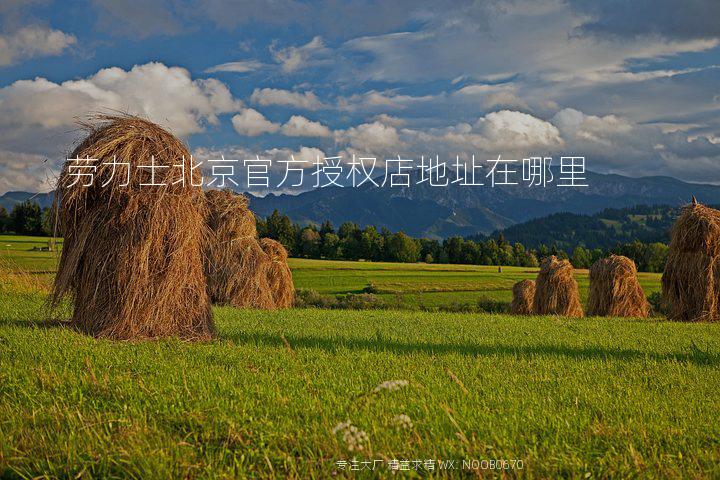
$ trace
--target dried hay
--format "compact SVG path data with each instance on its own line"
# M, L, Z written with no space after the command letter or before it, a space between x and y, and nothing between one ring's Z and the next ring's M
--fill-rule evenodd
M525 279L514 284L512 289L513 297L510 307L510 313L518 315L529 315L534 313L534 302L536 286L534 280Z
M649 312L649 304L637 278L637 271L635 263L628 257L612 255L607 258L599 260L593 264L589 272L590 286L587 311L588 316L638 317L643 318L647 317Z
M720 317L720 211L693 202L685 207L672 229L668 259L662 277L662 295L668 306L668 319L683 321L717 321Z
M66 163L58 180L56 202L59 226L65 238L51 297L52 306L57 307L65 295L72 297L74 308L71 322L80 330L97 337L127 339L173 336L191 340L205 340L211 338L214 328L203 268L202 249L205 234L204 219L204 198L200 189L191 185L191 175L199 176L200 172L172 167L191 157L188 150L178 139L156 124L136 117L100 115L81 125L89 133L69 157L97 159L92 186L83 186L84 179L73 185L75 179ZM150 164L153 155L155 165L169 167L155 170L155 183L166 183L166 186L147 186L140 183L151 183L151 171L137 166ZM127 177L122 167L108 165L114 160L130 163L132 181L125 187ZM171 184L182 177L183 183Z
M574 277L572 264L566 260L558 260L554 255L543 259L536 281L536 286L534 302L534 313L542 315L547 314L575 317L581 317L583 314L577 282Z
M263 238L260 242L261 247L270 259L270 265L268 269L268 280L276 307L279 308L288 308L293 305L295 297L295 290L291 271L287 262L288 255L286 250L282 244L275 240L268 238Z
M268 273L271 267L270 257L264 252L258 240L255 217L249 209L247 199L230 191L211 190L205 194L209 211L207 223L211 233L207 247L205 268L208 284L208 292L213 302L244 308L275 309L275 304L268 279Z

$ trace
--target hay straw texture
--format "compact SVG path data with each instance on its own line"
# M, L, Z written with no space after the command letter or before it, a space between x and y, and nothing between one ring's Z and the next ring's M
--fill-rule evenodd
M529 315L534 313L534 302L536 286L534 280L525 279L514 284L512 289L513 297L510 306L510 313L518 315Z
M260 242L263 251L269 256L270 262L267 273L268 277L268 281L275 304L276 308L288 308L293 306L295 298L295 290L291 272L287 262L288 255L286 250L282 244L275 240L267 238L263 238Z
M694 203L685 207L672 229L668 259L662 277L662 291L664 300L668 307L668 319L683 321L718 321L720 317L719 307L720 295L720 211Z
M268 274L271 267L271 260L260 245L257 234L255 217L248 208L248 201L244 196L228 191L211 190L206 192L208 211L207 224L211 232L207 248L205 265L208 293L213 302L243 308L274 309L276 305L268 280Z
M568 260L559 260L554 256L549 256L542 261L536 281L536 286L534 302L534 313L579 317L583 316L583 311L580 301L578 286L573 274L573 268Z
M180 141L161 127L143 119L127 116L98 116L81 126L89 133L69 157L97 159L93 186L82 186L85 180L71 186L74 180L66 163L58 180L56 202L59 226L64 235L64 243L51 298L54 307L68 294L74 302L72 322L81 330L94 336L115 339L130 339L174 336L191 340L206 340L211 338L214 328L203 268L202 251L204 236L204 198L200 189L190 185L190 169L172 168L190 154ZM156 164L169 167L155 171L155 183L168 183L164 187L141 185L150 182L151 171L137 166L150 164L152 155ZM121 168L102 164L112 162L113 158L131 165L131 182L126 186L127 177ZM181 177L186 183L170 184Z
M628 257L612 255L607 258L599 260L593 264L589 272L590 282L590 288L588 300L587 315L592 316L637 317L643 318L647 317L649 312L649 304L637 278L637 269L635 263Z

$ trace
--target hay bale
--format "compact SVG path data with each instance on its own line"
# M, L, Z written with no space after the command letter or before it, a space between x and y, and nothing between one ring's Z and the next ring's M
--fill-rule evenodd
M662 277L662 295L668 306L667 318L682 321L719 321L720 315L720 211L694 203L685 207L672 229L668 258Z
M590 288L588 300L587 315L592 316L637 317L644 318L648 316L649 310L649 303L638 281L636 265L631 259L623 256L612 255L607 258L599 260L593 264L589 272L590 282Z
M534 302L536 286L534 280L525 279L514 284L512 289L513 297L510 307L510 313L518 315L529 315L534 313Z
M536 288L534 302L534 313L539 314L547 314L580 317L584 314L580 301L578 286L573 274L573 268L568 260L559 260L554 256L549 256L542 261L536 281Z
M291 272L287 262L288 255L286 250L283 245L275 240L268 238L263 238L260 242L262 249L268 256L270 260L270 265L268 269L268 282L277 308L288 308L293 305L295 297L295 290Z
M52 306L57 306L66 295L72 298L74 305L72 323L84 332L99 337L118 339L149 338L171 336L194 340L211 339L214 328L203 268L202 249L205 234L204 219L204 198L200 189L190 184L192 172L171 167L191 155L181 141L157 125L137 117L101 115L81 125L89 134L71 154L70 158L93 158L97 167L92 186L82 186L84 180L72 186L74 180L67 163L58 179L56 203L59 226L64 235L64 243L51 297ZM167 183L163 187L142 185L151 182L151 171L137 166L150 164L152 155L156 165L168 167L155 170L155 183ZM121 167L108 166L114 156L118 162L130 162L132 181L125 187L126 176ZM171 184L183 175L184 183Z
M271 266L270 258L263 250L258 240L255 217L248 207L248 201L244 196L228 191L211 190L205 193L208 209L207 224L210 230L210 239L207 245L205 266L208 294L213 302L244 308L274 309L276 305L268 281L268 273Z

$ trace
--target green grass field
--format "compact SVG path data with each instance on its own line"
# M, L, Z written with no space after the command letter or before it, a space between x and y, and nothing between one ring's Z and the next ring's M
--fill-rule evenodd
M461 460L519 460L514 469L441 469L437 462L431 477L474 476L538 478L719 478L720 470L720 324L677 324L656 319L575 319L406 311L297 309L275 312L214 308L219 338L207 344L190 344L173 340L133 342L98 341L59 326L47 325L43 291L54 267L53 253L31 251L33 239L1 237L5 263L36 273L2 271L0 286L0 478L62 477L201 478L254 477L273 478L388 477L388 461L401 460ZM440 301L492 294L504 299L503 286L532 273L519 269L490 269L479 267L378 264L292 260L296 284L334 295L361 290L368 282L429 303L428 295L448 294ZM376 471L346 471L337 461L380 460ZM349 421L365 434L333 431L337 425ZM657 290L657 276L644 278L645 288ZM388 381L399 381L396 389L378 388ZM406 478L429 474L414 471L411 462Z
M296 288L317 290L320 294L337 295L362 292L369 284L373 284L379 296L405 307L446 307L456 304L474 304L481 300L510 301L512 285L520 279L536 277L537 269L518 267L503 267L503 272L498 274L497 267L464 265L408 264L373 262L332 261L304 259L289 259ZM49 284L56 266L58 253L33 251L33 247L38 248L48 245L46 238L5 236L0 235L0 260L7 259L14 265L29 271L40 281ZM647 295L660 290L660 274L642 273L638 276ZM587 270L577 270L576 274L582 298L586 300L589 283Z

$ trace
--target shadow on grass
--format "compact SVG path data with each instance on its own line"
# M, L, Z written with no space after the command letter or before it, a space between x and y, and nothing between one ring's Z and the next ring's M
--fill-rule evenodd
M720 354L707 348L703 348L695 343L689 345L686 352L668 353L657 353L625 348L608 348L596 346L576 346L557 344L519 345L511 345L499 343L487 344L453 343L409 343L381 338L366 339L362 338L339 338L335 339L312 336L285 334L280 332L276 334L233 332L219 334L217 340L226 340L241 344L282 348L287 348L286 341L292 349L301 348L319 349L334 353L341 349L362 350L377 352L389 352L397 354L407 354L422 353L431 355L440 354L456 354L474 356L512 356L522 358L534 356L557 357L565 357L577 360L611 360L630 361L644 359L652 361L690 363L697 365L720 366ZM60 328L81 333L68 322L55 320L41 321L5 319L0 321L0 326L4 326L46 329Z
M429 354L457 354L475 356L492 356L496 355L522 357L539 356L562 356L579 360L606 359L628 361L643 359L664 362L687 362L699 365L720 366L720 357L717 353L702 349L694 344L690 345L687 352L669 353L663 354L624 348L614 349L590 346L586 347L557 344L525 345L449 343L407 343L384 339L368 339L354 338L332 339L312 336L284 335L284 339L294 348L310 348L326 350L333 353L340 349L349 349L402 354L424 353ZM219 340L230 340L236 343L284 348L286 347L280 334L240 333L228 333L219 335Z
M77 330L68 321L56 320L28 320L6 319L0 319L0 326L33 328L42 329L47 329L62 328L70 330Z

